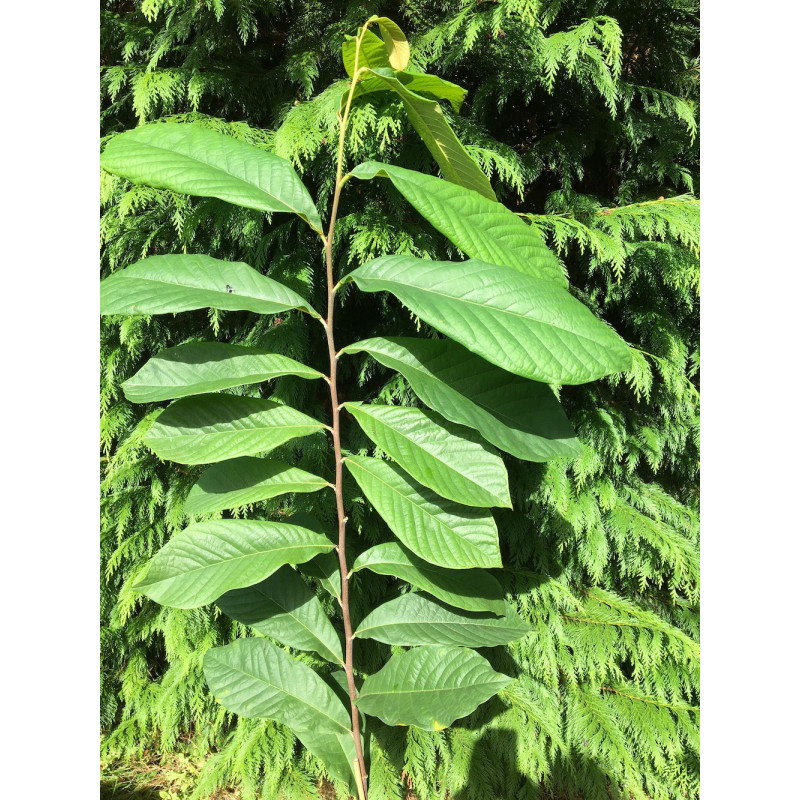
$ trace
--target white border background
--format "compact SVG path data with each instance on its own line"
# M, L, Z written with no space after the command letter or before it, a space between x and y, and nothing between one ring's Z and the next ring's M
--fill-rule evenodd
M2 566L5 628L0 662L5 748L0 792L8 798L97 797L99 692L98 415L98 80L99 22L96 5L53 1L5 8L0 36L3 80L2 290L3 464ZM789 3L704 0L702 11L702 347L703 357L702 472L703 678L702 773L703 800L790 796L796 751L798 625L794 595L800 526L793 502L798 494L798 325L800 318L798 179L798 6Z

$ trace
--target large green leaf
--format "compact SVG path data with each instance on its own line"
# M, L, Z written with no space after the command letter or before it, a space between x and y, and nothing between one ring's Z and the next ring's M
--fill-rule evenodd
M440 602L416 593L408 593L376 608L361 623L353 636L370 638L392 645L414 646L419 645L451 645L477 647L488 647L506 644L522 637L532 630L508 605L506 609L506 615L500 618L490 614L461 611L455 611Z
M548 383L578 384L631 368L631 350L617 334L564 289L553 282L537 279L509 268L472 260L460 263L430 261L407 256L385 256L372 261L350 273L347 280L354 280L363 291L389 291L421 319L497 366L520 376Z
M467 94L467 90L451 82L434 75L403 70L395 70L395 76L410 92L428 94L439 100L447 99L450 103L457 114ZM392 91L391 87L381 78L373 76L359 81L353 93L354 99L371 93ZM346 101L349 92L345 92L342 98L342 104Z
M184 505L184 511L188 514L201 514L235 508L257 502L288 493L317 491L330 485L326 480L309 472L279 461L249 457L242 457L221 462L206 469L189 493Z
M508 267L537 278L551 280L563 286L568 284L558 260L545 244L539 232L503 205L473 190L433 176L379 162L369 161L353 169L350 176L364 180L380 177L388 178L400 192L422 216L469 256L489 263Z
M388 725L412 725L431 731L444 730L455 720L471 713L481 704L511 683L513 679L494 671L484 658L472 650L458 647L422 646L393 656L380 671L367 677L359 693L357 705L364 713L378 717Z
M502 585L491 574L481 569L457 570L435 566L423 560L397 542L388 542L368 549L357 557L352 568L353 573L365 568L379 574L396 577L436 597L449 605L470 611L489 612L499 615L505 614Z
M502 461L477 435L465 428L451 424L435 413L415 408L346 402L345 407L352 413L366 434L383 450L414 478L443 497L467 505L482 507L498 506L511 507L507 474Z
M185 398L174 402L159 415L143 440L160 458L186 464L204 464L268 451L291 439L306 436L322 429L324 425L311 417L288 406L267 400L224 394L214 394Z
M340 664L344 663L342 645L336 632L315 595L291 567L284 566L260 583L228 592L216 601L220 609L228 616L284 644L302 650L315 651L328 660Z
M261 274L243 262L231 262L197 254L173 254L146 258L112 274L100 283L100 314L150 314L175 313L209 307L224 310L242 310L268 315L292 309L299 309L314 316L319 317L304 298L292 290Z
M446 119L438 102L426 98L409 89L392 68L368 68L368 74L384 82L388 88L398 94L404 105L409 120L438 164L445 179L475 191L493 200L496 199L489 180L458 139Z
M123 177L135 183L197 196L218 198L237 205L266 212L295 212L314 229L321 232L322 223L310 195L289 161L255 146L196 124L163 124L159 123L129 130L111 139L101 157L101 166L106 171Z
M408 476L395 464L375 458L347 456L345 463L367 498L398 538L416 554L432 564L455 569L467 569L473 567L501 567L502 563L499 549L497 528L490 511L458 505L440 497Z
M152 559L145 575L135 584L135 588L160 604L180 608L196 608L214 601L227 591L252 585L267 578L284 564L297 564L308 560L320 553L332 550L334 545L324 536L294 524L246 520L223 520L196 523L170 539Z
M549 386L513 375L498 368L455 342L445 339L408 338L371 338L343 348L342 353L366 352L386 366L399 372L405 377L421 401L450 420L478 430L486 440L518 458L540 462L563 456L575 456L581 453L581 447L562 408Z
M133 376L122 384L126 397L132 402L140 403L155 402L217 391L238 386L266 381L279 376L292 375L307 379L324 378L322 374L288 357L258 349L216 342L183 344L163 351L151 359Z
M209 687L217 700L227 709L242 716L273 719L298 732L308 731L343 735L350 732L349 714L332 690L312 669L292 658L289 654L262 638L239 639L223 647L212 648L204 655L204 673Z

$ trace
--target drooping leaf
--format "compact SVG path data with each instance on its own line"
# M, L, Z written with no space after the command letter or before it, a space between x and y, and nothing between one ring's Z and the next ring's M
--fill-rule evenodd
M352 734L334 734L312 731L294 732L306 748L323 762L329 774L348 783L352 797L358 796L357 784L358 774L353 762L356 758L355 746ZM349 709L350 705L349 692L346 674L342 669L321 675L322 679L332 690L344 707ZM366 728L364 715L360 714L362 737L361 735L362 751L364 748L364 739L363 732Z
M211 649L204 655L204 673L209 687L216 698L226 709L241 716L273 719L298 732L308 731L343 735L350 732L348 712L330 688L313 670L273 644L262 638L239 639L228 645Z
M371 548L360 554L355 561L352 568L353 572L366 568L378 574L396 577L452 606L470 611L489 612L499 615L505 614L502 585L491 574L481 569L459 570L442 568L428 563L397 542L388 542Z
M393 21L386 17L380 17L375 20L379 27L380 33L384 43L390 65L394 70L403 70L407 67L410 57L410 48L406 37L398 25Z
M470 430L451 424L435 413L415 408L358 403L347 403L343 406L350 411L368 436L415 479L443 497L462 504L480 507L502 506L511 508L507 474L501 459L483 443L481 439Z
M132 182L192 195L217 198L244 207L266 212L291 212L301 216L314 230L322 232L322 223L310 195L289 161L253 145L196 124L159 123L140 127L115 136L107 145L101 157L101 166L107 172L124 177Z
M432 564L453 569L467 569L473 567L501 567L502 563L499 549L497 528L490 511L459 505L440 497L414 480L395 464L378 459L351 455L344 462L367 498L398 538L416 554Z
M557 457L580 455L581 447L562 408L549 386L522 378L502 370L453 341L416 338L378 338L358 342L342 349L342 353L366 352L386 366L399 372L405 377L420 400L449 420L478 430L486 440L520 459L541 462Z
M304 575L319 580L324 589L334 598L341 599L341 582L340 567L337 555L331 552L321 554L302 564L299 568Z
M245 263L226 261L199 254L172 254L146 258L112 274L100 283L100 314L121 314L125 315L175 313L209 307L224 310L243 310L268 315L292 309L299 309L315 317L319 317L304 298L292 290L261 274Z
M473 190L439 178L388 164L371 161L360 165L350 172L351 177L367 180L377 177L388 178L398 190L425 219L469 256L491 264L506 266L528 275L545 280L551 280L562 286L568 285L563 269L555 255L549 250L539 232L503 205Z
M334 734L311 730L293 731L304 747L322 762L330 775L347 784L353 797L357 796L357 777L353 764L357 757L352 733L342 734Z
M321 477L279 461L249 457L242 457L221 462L206 469L198 481L189 492L184 505L184 511L188 514L202 514L234 508L261 501L287 493L317 491L331 485Z
M320 553L332 550L334 545L324 536L294 524L246 520L222 520L195 523L168 541L153 558L144 576L135 584L135 588L160 604L180 608L196 608L212 602L228 591L253 585L265 579L285 564L297 564L308 560Z
M306 379L324 378L322 374L288 357L258 349L216 342L183 344L163 351L149 360L136 374L121 384L128 401L139 403L156 402L198 394L213 392L238 386L270 380L279 376L292 375Z
M353 271L347 278L356 282L364 292L389 291L421 319L497 366L520 376L548 383L581 384L631 367L631 350L617 334L564 289L553 282L537 279L508 268L473 260L459 263L430 261L406 256L387 256L376 259Z
M240 456L266 452L294 438L306 436L323 429L324 425L311 417L288 406L267 400L224 394L213 394L185 398L174 402L161 413L143 440L160 458L186 464L212 463Z
M380 671L367 677L359 693L356 705L368 715L376 716L389 725L413 725L429 731L444 730L455 720L468 715L484 702L511 683L513 679L494 671L486 660L475 651L459 647L421 646L393 656Z
M438 100L448 100L456 113L458 113L467 94L467 90L451 82L437 76L405 70L397 70L394 75L408 90L417 94L429 94ZM377 92L388 92L393 90L382 78L372 76L359 81L353 93L353 98ZM346 102L349 91L343 94L342 105Z
M317 598L300 577L290 566L284 566L260 583L228 592L216 601L220 609L228 616L284 644L297 649L315 651L324 658L338 664L344 664L342 645L336 632Z
M373 67L374 68L392 68L386 46L381 38L371 31L367 30L363 34L358 51L358 69ZM355 72L357 37L347 36L342 46L342 56L345 69L348 75L352 78Z
M505 616L499 618L491 614L461 611L455 611L442 603L417 593L408 593L376 608L361 623L353 636L371 638L392 645L414 646L419 645L449 645L475 647L488 647L506 644L528 634L532 629L507 604Z
M409 89L391 68L369 68L369 74L382 81L402 99L409 120L438 164L445 179L464 187L469 188L493 200L496 198L488 179L475 161L470 156L451 128L437 102L426 98Z

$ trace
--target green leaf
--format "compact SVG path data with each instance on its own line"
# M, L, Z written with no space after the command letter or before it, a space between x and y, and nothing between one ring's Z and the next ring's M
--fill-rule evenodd
M631 350L616 333L564 289L552 282L534 278L511 269L474 260L459 263L430 261L407 256L385 256L372 261L350 273L345 280L354 280L364 292L389 291L421 319L497 366L520 376L548 383L581 384L631 367Z
M216 601L220 609L228 616L286 645L302 650L315 651L324 658L338 664L344 664L342 645L336 632L315 595L291 567L285 566L260 583L228 592Z
M358 54L358 68L387 68L391 70L391 65L388 52L383 40L367 29L363 34ZM347 36L342 46L342 56L345 69L350 78L354 77L357 37Z
M352 734L332 734L313 731L299 731L294 733L307 749L323 762L329 774L345 782L349 785L351 795L355 797L358 793L356 782L358 775L353 763L356 758L355 746ZM346 673L342 670L320 675L346 709L351 708ZM363 732L366 727L364 714L360 714L362 737L361 735L362 749L364 749L364 739Z
M352 573L365 568L379 574L396 577L436 597L451 606L472 611L487 611L500 616L506 612L501 584L489 573L481 569L462 570L446 569L428 563L397 542L389 542L371 548L359 555L353 564Z
M333 734L309 730L305 731L293 731L297 737L306 749L321 761L330 775L348 785L350 796L357 797L357 776L354 769L353 764L357 757L352 733L342 734Z
M268 451L294 438L306 436L323 429L324 425L311 417L288 406L267 400L224 394L213 394L186 398L176 401L161 412L143 440L160 458L186 464L205 464Z
M416 554L432 564L455 569L467 569L473 567L501 567L502 563L499 549L497 528L490 511L458 505L440 497L408 476L395 464L375 458L347 456L345 463L367 498L397 537Z
M175 313L209 307L224 310L243 310L268 315L292 309L298 309L318 318L319 314L296 292L261 274L243 262L232 262L196 254L173 254L146 258L112 274L100 283L100 314L150 314Z
M198 514L214 512L239 507L288 493L318 491L330 485L326 480L309 472L279 461L248 457L242 457L221 462L208 468L190 491L183 507L186 514Z
M494 671L486 660L474 651L460 647L422 646L393 656L380 671L367 677L359 693L357 704L364 713L378 717L387 725L413 725L429 731L444 730L455 720L468 715L484 702L511 683L513 679Z
M382 81L393 91L399 95L404 105L409 120L438 164L445 179L475 191L488 198L496 200L490 182L478 165L470 156L451 128L437 102L426 98L409 89L391 68L369 68L369 74Z
M388 178L398 190L426 220L469 256L491 264L506 266L528 275L545 280L551 280L563 286L568 284L559 261L546 245L539 232L503 205L473 190L433 176L379 162L368 161L353 169L350 176L363 180L379 177Z
M498 506L511 507L507 474L501 459L491 450L472 431L452 424L432 412L415 408L357 403L344 403L364 431L372 440L414 478L443 497L467 505L482 507Z
M122 384L127 399L136 403L156 402L198 394L214 392L238 386L266 381L279 376L292 375L307 379L325 378L322 374L288 357L258 349L216 342L183 344L163 351L151 359L132 377Z
M341 584L340 567L337 555L331 552L321 554L306 562L299 569L304 575L319 580L324 589L334 598L341 599ZM294 519L299 515L295 515Z
M316 231L322 231L322 223L310 195L289 161L255 146L196 124L158 124L144 125L111 138L101 157L101 166L105 171L125 178L135 183L197 196L218 198L236 205L265 212L291 212L300 216Z
M244 520L222 520L197 523L188 527L168 541L153 558L145 575L135 584L135 588L162 605L180 608L196 608L212 602L228 591L252 585L268 577L284 564L297 564L308 560L320 553L332 550L334 545L324 536L294 524Z
M451 104L455 113L459 112L467 93L467 90L451 82L434 75L403 70L395 71L395 76L410 92L429 94L439 100L448 100ZM369 77L358 82L353 94L354 100L361 96L377 92L385 92L392 91L391 87L381 78L375 77ZM343 94L342 105L346 103L349 91Z
M416 593L407 593L396 599L380 606L373 611L361 622L354 636L371 638L392 645L412 646L419 645L451 645L477 647L488 647L506 644L522 637L532 630L514 611L510 606L506 606L506 616L499 618L491 614L460 611L456 612L439 602Z
M390 65L394 70L404 70L408 64L410 57L410 47L406 37L398 25L393 21L386 17L380 17L374 20L378 24Z
M399 372L405 377L420 400L449 420L478 430L485 439L505 451L521 459L540 462L563 456L573 457L581 454L581 447L562 408L549 386L518 377L502 370L453 341L415 338L379 338L358 342L342 349L342 353L366 352L386 366Z
M273 719L297 732L312 731L343 735L350 732L348 712L327 684L309 667L293 659L289 654L264 639L239 639L228 646L211 648L204 656L204 671L207 683L215 697L226 709L240 716Z

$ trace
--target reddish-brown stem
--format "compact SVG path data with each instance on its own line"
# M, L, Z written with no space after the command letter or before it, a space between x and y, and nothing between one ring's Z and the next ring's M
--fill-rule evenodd
M331 429L335 458L335 490L338 524L338 542L337 549L341 581L341 595L340 604L342 609L345 635L345 669L351 708L352 731L355 747L357 767L361 778L358 792L360 800L367 800L368 777L362 748L359 713L356 703L357 692L354 679L353 656L353 637L349 603L349 572L346 556L346 531L347 517L345 513L342 485L343 465L340 432L340 410L337 386L337 357L333 331L336 285L334 281L333 260L333 240L341 192L346 179L342 175L346 129L355 87L359 79L358 55L361 41L368 27L368 22L362 28L357 38L354 74L344 111L340 118L340 132L335 189L332 203L330 223L327 235L322 237L324 241L327 285L327 316L323 323L326 333L330 366L329 379L332 410L332 424Z
M335 458L335 492L338 522L338 544L337 548L341 580L341 597L340 602L343 614L345 638L345 668L351 707L352 730L357 764L361 779L359 789L359 800L367 800L368 779L361 740L359 712L356 703L357 692L354 679L353 658L353 638L349 602L349 572L346 556L346 531L347 517L345 513L342 486L343 463L340 434L340 411L337 387L337 358L333 330L336 286L334 282L333 261L333 241L341 190L345 182L342 173L346 128L355 86L358 80L358 46L367 26L366 24L357 38L355 73L351 86L344 113L340 119L340 137L337 164L336 181L328 233L324 237L327 286L327 317L323 323L326 333L330 365L329 379L332 410L332 425L331 429Z

